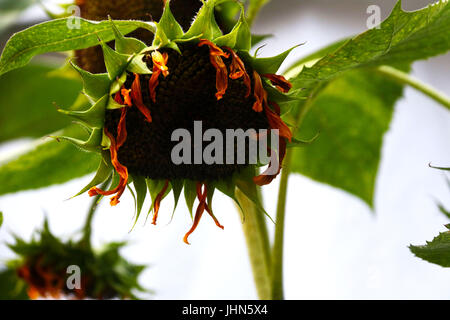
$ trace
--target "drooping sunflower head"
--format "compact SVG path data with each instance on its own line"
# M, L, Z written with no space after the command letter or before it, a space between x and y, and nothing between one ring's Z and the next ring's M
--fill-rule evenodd
M138 283L137 278L145 266L133 265L120 256L119 249L123 247L126 243L113 243L106 246L100 251L95 251L83 241L71 241L63 242L52 234L46 221L44 227L39 233L37 237L28 242L17 237L15 243L8 246L19 256L18 260L9 261L10 268L16 270L17 276L23 280L27 288L29 299L48 298L102 299L123 298L133 299L135 291L144 291Z
M94 105L87 111L60 111L81 121L91 132L90 138L86 142L67 137L58 137L74 143L84 150L100 152L103 158L95 178L80 193L88 191L90 196L99 195L111 196L110 205L117 205L128 184L133 185L136 193L137 218L148 190L152 198L153 223L156 224L161 201L172 190L177 203L183 188L186 201L191 212L196 197L199 201L192 226L183 239L188 244L188 237L196 227L205 211L213 218L217 226L222 227L212 212L211 201L215 188L236 200L234 189L238 188L257 203L256 186L270 183L280 172L287 145L292 139L291 131L281 118L281 105L291 99L287 94L292 86L283 76L275 74L290 50L272 58L257 58L250 55L251 35L243 10L237 23L229 33L224 35L214 19L214 6L221 1L209 0L203 5L189 29L185 32L172 15L168 0L156 29L154 41L150 47L137 39L124 37L111 22L116 35L115 50L102 43L107 74L91 74L74 65L84 80L84 93L92 99ZM95 187L109 178L113 173L116 178L109 191ZM269 163L269 167L263 174L255 175L256 167ZM263 152L254 157L251 152L262 148Z

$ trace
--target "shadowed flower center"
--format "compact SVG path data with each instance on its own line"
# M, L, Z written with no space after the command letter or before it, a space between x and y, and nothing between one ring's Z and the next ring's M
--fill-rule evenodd
M172 133L177 129L187 129L194 138L194 121L202 121L203 132L211 128L218 129L225 136L225 129L269 129L267 118L263 112L256 112L252 108L256 101L255 96L248 93L254 90L253 70L247 68L230 48L223 50L204 40L197 44L180 45L182 55L170 49L162 49L151 54L146 61L153 75L139 75L129 74L122 93L131 89L131 95L137 108L127 108L126 121L127 138L118 151L118 160L130 173L153 179L169 180L176 179L189 179L197 181L215 180L230 176L246 164L173 164L171 157L171 151L178 142L171 142ZM107 111L105 129L117 138L119 122L123 113L120 109ZM126 103L126 94L122 100ZM148 115L143 114L147 110Z

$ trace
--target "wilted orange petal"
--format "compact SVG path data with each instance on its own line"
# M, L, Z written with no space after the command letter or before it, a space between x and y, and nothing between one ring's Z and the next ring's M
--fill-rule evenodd
M228 47L224 47L227 51L231 53L232 57L232 61L230 67L230 73L229 77L232 79L237 79L243 77L244 77L244 84L246 85L247 89L246 98L250 96L251 90L251 81L249 76L245 68L245 66L243 62L240 58L236 53L235 51Z
M139 74L135 73L135 78L132 84L131 94L132 100L141 113L144 115L146 121L148 122L152 122L152 119L149 108L143 103L141 88Z
M132 106L132 101L130 95L130 93L131 89L122 88L121 91L121 93L124 98L124 103L129 106Z
M205 39L200 39L198 46L203 46L205 45L209 47L210 53L210 61L216 70L216 87L217 91L216 96L217 100L221 100L225 93L228 86L228 72L225 64L222 59L222 57L228 58L229 54L226 53L220 48L210 41Z
M254 80L254 96L256 100L253 106L253 110L257 112L262 112L263 110L263 106L267 106L267 93L264 89L262 83L261 77L259 75L256 71L253 72Z
M169 180L166 180L164 185L160 192L158 194L155 200L154 208L154 212L152 224L156 225L157 217L158 219L158 214L160 206L161 201L167 190L168 186Z
M289 92L292 87L292 85L289 81L285 79L285 77L281 75L271 74L264 74L263 77L268 78L273 85L279 90L284 93L285 93Z
M279 131L279 136L288 139L291 143L292 137L292 133L288 126L286 124L281 118L279 115L279 110L280 110L279 106L274 102L270 102L270 104L274 105L276 109L278 112L274 112L268 107L265 108L265 111L269 125L270 129L278 129Z
M126 187L128 179L128 171L126 167L121 164L118 160L117 147L116 142L113 136L108 132L105 127L105 133L111 142L110 151L111 157L111 161L116 171L120 177L119 183L116 188L112 190L106 191L100 189L96 187L91 188L89 191L89 195L92 196L100 194L105 196L109 195L116 194L113 198L112 196L110 203L112 207L118 204L120 196L122 195Z
M207 204L207 186L208 185L204 184L204 190L202 193L202 184L201 182L197 182L197 197L199 201L199 202L194 219L194 222L191 228L185 235L183 240L186 244L190 244L188 241L188 237L194 232L198 225L202 216L205 209L208 213L213 219L215 223L219 228L224 229L224 228L219 222L212 212Z
M272 166L274 161L277 162L278 166L278 170L276 174L267 174L267 170L260 175L257 176L253 178L253 180L257 185L261 186L269 184L273 181L280 172L282 168L282 163L284 159L286 152L286 140L280 136L279 141L279 154L277 158L275 155L269 164L269 167ZM270 153L271 152L269 147L268 149Z

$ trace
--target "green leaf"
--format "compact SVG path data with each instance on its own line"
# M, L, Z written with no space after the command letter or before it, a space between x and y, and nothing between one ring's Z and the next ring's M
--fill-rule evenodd
M32 64L22 69L14 71L0 78L0 142L22 137L38 137L60 129L66 126L70 123L70 119L58 113L53 103L59 106L67 107L71 106L81 89L82 85L79 80L49 76L48 72L55 71L57 67L39 64Z
M62 51L82 49L98 45L99 38L105 42L114 40L114 32L109 21L96 22L90 21L80 18L80 28L67 28L74 17L53 20L36 25L13 35L7 43L0 59L0 75L17 68L23 67L30 61L33 56L48 52ZM155 31L154 23L148 23L140 21L113 21L122 34L130 33L138 28L144 28L153 32Z
M11 25L16 22L19 17L23 11L35 3L35 0L2 0L0 3L0 34Z
M0 211L0 228L2 226L4 218L3 217L3 212Z
M392 115L394 104L402 96L402 87L397 84L369 71L361 70L354 70L336 79L327 86L315 100L303 123L299 136L308 139L320 132L317 140L307 147L290 149L293 153L292 168L294 172L301 173L318 181L326 183L345 190L359 197L372 206L374 189L384 133L388 130Z
M46 141L27 153L9 162L0 167L0 195L25 190L41 188L56 184L64 183L75 178L80 177L95 171L100 161L98 154L82 152L74 146L66 142ZM71 126L63 131L63 134L78 137L81 139L86 139L86 133L77 126Z
M372 72L372 68L381 65L392 65L405 69L413 61L430 57L446 52L450 49L450 6L448 2L443 1L414 12L404 12L399 1L392 13L381 25L380 29L371 29L349 40L343 45L339 42L324 49L318 54L303 60L298 64L303 64L309 60L316 59L322 54L328 53L309 67L307 63L298 75L290 79L293 85L293 95L309 99L298 103L298 111L302 117L310 110L302 122L302 134L308 138L320 131L320 137L310 146L293 151L293 169L314 179L345 190L359 197L372 206L374 187L384 134L388 129L394 104L401 95L401 86Z
M417 246L412 245L409 247L412 253L418 257L431 263L437 264L443 267L450 267L450 231L445 232L441 233L430 242L425 245Z
M298 91L298 95L306 97L322 84L329 81L345 71L355 68L370 67L400 63L408 63L445 53L450 49L450 5L449 1L443 1L414 12L406 12L401 9L401 1L399 1L388 18L382 23L379 29L373 28L349 40L338 49L328 54L310 68L305 67L299 75L291 79L294 89L303 89Z
M250 0L249 3L248 11L247 16L248 16L249 24L251 25L257 16L262 7L266 5L270 0Z
M446 217L450 219L450 211L445 208L442 204L438 204L438 207L441 213L443 213Z

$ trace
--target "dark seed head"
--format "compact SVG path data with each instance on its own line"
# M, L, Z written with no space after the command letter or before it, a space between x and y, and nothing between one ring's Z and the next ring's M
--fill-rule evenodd
M172 142L171 138L173 131L180 128L187 129L194 140L194 121L202 121L202 131L212 128L220 129L225 141L225 129L268 129L268 123L263 112L256 112L251 109L255 100L253 94L246 98L247 88L242 79L228 79L228 89L221 100L216 100L216 70L211 64L209 56L209 48L205 46L199 47L195 44L185 44L180 46L182 55L170 49L162 49L170 55L167 64L170 73L167 77L159 76L159 84L156 89L156 103L151 102L148 86L150 76L140 75L141 88L144 104L149 108L152 118L152 122L148 123L136 107L129 108L126 117L127 139L118 152L119 161L126 166L131 174L139 175L153 179L189 179L199 181L220 179L231 175L246 164L200 164L187 164L175 165L171 159L171 151L178 142ZM115 136L117 135L117 127L121 112L120 110L107 111L105 128ZM125 87L130 88L135 75L129 74ZM253 90L253 71L247 67L247 73L251 76ZM229 71L231 59L223 59ZM210 142L203 142L203 150ZM152 63L150 58L148 64L152 70Z

